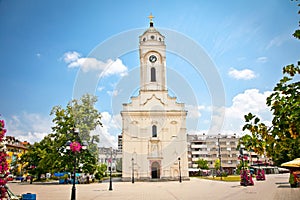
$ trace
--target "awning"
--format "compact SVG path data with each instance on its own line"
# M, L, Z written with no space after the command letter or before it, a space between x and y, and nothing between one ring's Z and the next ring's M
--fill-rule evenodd
M300 158L297 158L291 161L287 162L281 164L281 167L290 168L300 168Z

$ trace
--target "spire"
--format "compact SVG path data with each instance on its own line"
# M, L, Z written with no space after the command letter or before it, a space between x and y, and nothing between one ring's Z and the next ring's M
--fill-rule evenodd
M154 17L151 12L150 15L148 17L150 21L150 27L153 27L153 19Z

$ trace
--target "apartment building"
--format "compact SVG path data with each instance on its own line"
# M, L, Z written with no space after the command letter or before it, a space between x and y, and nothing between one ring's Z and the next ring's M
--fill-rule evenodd
M17 174L22 174L22 165L17 162L20 158L27 150L29 143L26 141L23 142L12 136L7 136L5 137L5 141L7 156L7 160L9 168L10 173Z
M221 157L221 166L223 170L230 174L234 173L237 165L240 162L238 158L239 156L239 151L237 148L239 138L234 135L207 135L203 134L201 135L188 135L188 151L189 167L190 171L197 170L198 166L196 163L199 159L203 159L208 161L209 168L213 169L215 165L216 160Z

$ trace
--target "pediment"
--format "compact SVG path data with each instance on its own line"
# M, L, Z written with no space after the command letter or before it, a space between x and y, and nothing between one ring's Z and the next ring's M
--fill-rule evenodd
M149 98L148 98L144 101L145 102L141 104L144 106L148 105L146 104L156 105L161 104L159 105L165 106L165 103L163 102L161 98L159 98L154 94Z
M166 91L162 92L158 92L154 93L146 92L142 92L138 95L140 96L132 97L131 98L131 102L126 104L123 104L123 108L124 112L125 110L129 111L129 110L133 111L133 110L137 111L142 110L154 110L152 109L159 110L170 110L175 111L175 110L179 111L183 111L184 109L184 104L182 103L177 103L175 97L170 97L167 93Z

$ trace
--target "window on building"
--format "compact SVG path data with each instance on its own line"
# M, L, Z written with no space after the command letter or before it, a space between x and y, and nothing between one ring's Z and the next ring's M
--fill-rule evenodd
M151 82L156 82L156 71L154 67L152 67L151 70Z
M152 137L157 137L157 127L158 126L154 125L152 127Z

